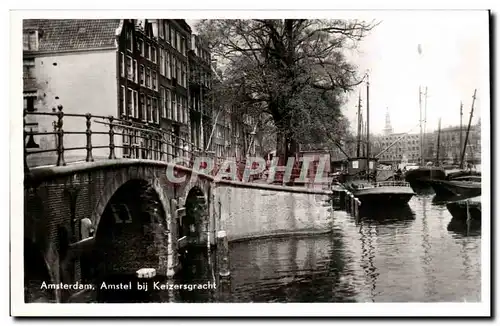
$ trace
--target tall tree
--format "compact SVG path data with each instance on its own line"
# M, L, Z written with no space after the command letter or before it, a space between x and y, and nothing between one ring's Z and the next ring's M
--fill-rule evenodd
M201 20L196 28L210 45L212 52L224 68L223 81L214 90L214 95L242 109L245 113L270 119L276 129L276 145L277 155L286 157L295 155L299 142L322 141L336 138L337 132L345 130L346 121L342 116L340 107L345 100L345 93L361 82L355 66L347 61L344 50L355 48L357 44L376 24L353 20L321 20L287 19L277 20L256 19L252 20Z

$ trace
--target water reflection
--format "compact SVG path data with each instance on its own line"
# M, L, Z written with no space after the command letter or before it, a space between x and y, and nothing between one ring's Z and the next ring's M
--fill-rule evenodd
M149 298L150 301L171 302L448 302L479 301L481 297L481 284L480 235L447 231L454 222L445 205L433 203L433 196L414 196L407 205L396 208L389 207L362 209L360 223L343 211L334 210L331 233L316 236L261 239L230 244L230 262L231 274L229 279L221 280L218 276L215 256L216 252L201 248L190 250L181 258L186 268L173 280L178 284L217 282L217 289L199 291L179 290L162 292L160 297ZM141 302L147 298L119 298L124 302Z
M249 242L232 244L231 249L231 298L233 302L354 302L354 290L351 285L342 278L346 263L342 254L344 250L343 236L336 230L331 235L302 238L274 239L256 240Z
M436 294L435 288L436 280L434 273L434 267L432 255L431 250L431 237L430 233L428 220L427 207L428 197L424 197L420 199L422 207L422 230L421 234L422 238L422 245L423 253L421 257L422 266L425 276L425 281L424 286L425 290L425 296L431 298Z
M361 258L361 266L364 272L365 276L365 283L368 287L370 301L375 302L376 291L376 283L378 275L377 269L374 264L375 252L374 242L376 239L377 227L371 224L371 221L361 221L359 231L362 251Z

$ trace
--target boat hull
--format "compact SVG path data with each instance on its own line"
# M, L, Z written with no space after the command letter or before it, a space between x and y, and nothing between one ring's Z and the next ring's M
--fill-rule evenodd
M466 221L467 219L467 205L468 207L470 216L472 220L479 221L481 220L481 202L478 200L461 200L448 203L446 206L448 210L454 219Z
M481 194L481 183L471 182L450 181L438 180L429 180L427 184L431 185L433 189L437 196L442 197L451 197L455 196L466 197L466 198L478 196Z
M427 193L433 189L428 182L430 180L445 180L446 176L444 169L436 167L422 167L417 169L409 171L405 173L405 181L408 182L414 191L420 194L423 193Z
M352 191L353 195L361 201L361 206L372 205L403 205L408 203L409 201L415 194L410 187L398 187L381 187L361 189Z

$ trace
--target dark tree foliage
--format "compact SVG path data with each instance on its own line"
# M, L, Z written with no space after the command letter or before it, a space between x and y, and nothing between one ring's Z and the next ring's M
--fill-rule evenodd
M213 89L213 96L223 100L226 104L237 107L244 113L252 115L262 120L265 126L270 120L275 129L277 154L281 156L292 156L296 153L298 143L325 142L336 142L347 129L347 122L341 112L341 106L346 100L345 93L351 90L362 81L355 66L347 61L344 50L355 48L357 44L376 24L353 20L321 20L287 19L278 20L254 19L252 20L203 20L198 23L197 29L210 46L213 54L223 68L222 81Z

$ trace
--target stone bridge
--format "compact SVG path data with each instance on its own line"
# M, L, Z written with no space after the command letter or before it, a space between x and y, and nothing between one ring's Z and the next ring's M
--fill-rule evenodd
M317 208L329 200L329 191L222 180L216 180L210 175L195 173L189 168L172 163L141 159L111 159L106 161L84 162L63 166L41 167L33 168L25 174L24 188L25 204L24 232L25 284L27 301L37 301L37 291L32 294L28 283L35 284L30 288L40 288L36 284L47 283L58 284L90 283L111 274L133 274L142 267L155 268L158 275L173 276L181 267L178 256L179 248L187 241L192 244L206 246L215 244L215 235L218 230L225 230L230 241L257 237L328 231L328 216ZM66 302L73 292L69 290L59 289L51 292L49 300L57 302ZM169 170L178 178L186 177L184 182L174 183L166 175Z

